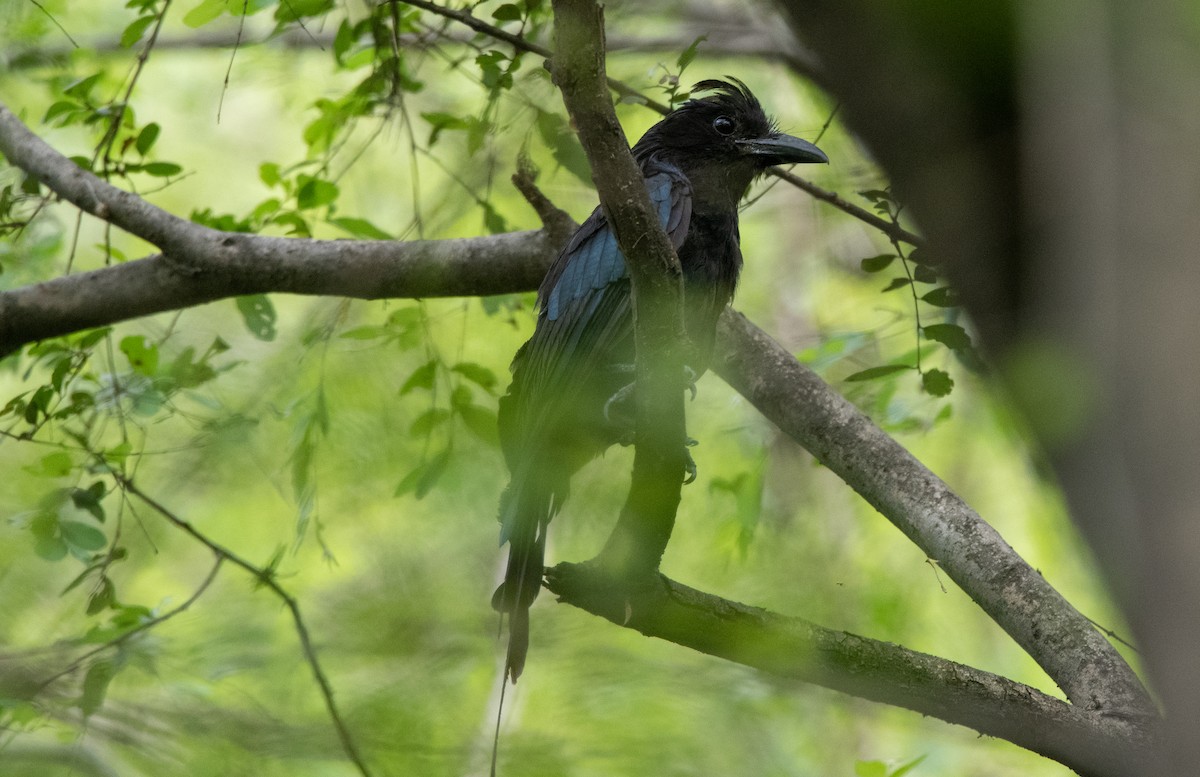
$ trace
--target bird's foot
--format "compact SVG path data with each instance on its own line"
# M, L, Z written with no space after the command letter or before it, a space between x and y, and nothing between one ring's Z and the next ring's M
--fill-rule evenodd
M605 403L603 407L603 416L607 424L614 426L620 426L628 430L622 436L622 445L632 444L624 442L625 438L631 436L633 424L630 420L622 419L622 423L618 424L613 417L613 407L624 403L633 395L636 383L630 382L616 391Z
M605 403L603 407L603 416L606 422L611 425L617 425L613 418L613 410L615 406L623 404L633 396L637 381L631 381L616 391ZM687 365L683 365L684 375L684 386L693 402L696 398L698 393L696 383L698 379L698 373ZM608 366L609 371L620 374L631 374L637 369L633 363L619 363ZM625 442L626 436L622 437L621 444L627 445L632 442ZM632 424L620 424L626 426Z
M683 367L685 379L685 388L689 391L691 400L695 401L698 393L696 383L698 379L697 373L691 368L686 363ZM693 446L696 441L689 439Z

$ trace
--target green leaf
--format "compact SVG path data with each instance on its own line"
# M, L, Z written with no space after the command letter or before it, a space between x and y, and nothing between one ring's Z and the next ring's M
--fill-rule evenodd
M952 289L948 287L939 287L923 295L921 299L929 304L941 307L956 307L959 303Z
M126 356L133 370L138 373L148 376L154 376L157 372L159 357L157 346L149 342L143 335L129 335L120 341L119 348Z
M345 56L357 39L354 29L349 20L343 19L340 23L333 42L333 51L336 61L342 65Z
M295 21L301 18L321 15L332 8L334 4L333 0L289 0L288 2L280 3L276 9L275 18L278 22L285 23Z
M687 68L696 57L699 45L703 42L707 40L707 35L701 35L694 40L679 56L676 63L679 69L680 73Z
M63 89L63 93L79 100L86 100L89 96L92 89L102 76L102 73L97 73L77 79Z
M460 407L472 404L472 391L465 385L459 384L452 390L450 401L451 407L456 409Z
M160 133L160 126L156 123L150 123L143 128L139 133L135 143L135 147L139 154L144 155L150 151L158 137Z
M491 50L477 56L475 61L480 68L482 80L485 87L493 91L512 88L513 83L512 75L500 66L510 58L505 53L497 50Z
M300 176L301 184L297 194L297 204L300 209L308 209L330 204L336 200L339 194L339 188L331 182L307 176Z
M892 279L890 283L880 291L882 292L886 292L910 286L911 282L909 278L905 277L897 277Z
M506 221L492 205L488 202L481 203L484 210L484 226L490 234L500 234L510 231Z
M103 703L107 689L116 672L115 666L111 660L99 660L90 666L84 678L79 706L85 718L90 716L100 709Z
M126 459L132 451L132 444L127 440L105 451L103 455L105 461L117 467L123 467Z
M892 202L892 195L886 190L873 189L858 192L859 195L874 203L888 203Z
M259 174L260 180L269 187L273 187L279 184L282 180L278 164L272 163L263 163L259 168Z
M922 376L922 384L926 392L935 397L944 397L951 393L954 383L947 372L938 369L933 369L925 372Z
M492 392L497 383L497 379L494 373L489 369L481 365L470 362L461 362L451 367L452 371L460 374L465 378L469 380L483 388L488 392Z
M861 260L860 265L863 271L869 273L880 272L891 264L896 257L894 254L883 254Z
M150 175L158 177L169 177L177 175L181 173L183 169L180 165L169 162L150 162L140 166L142 171Z
M82 112L86 110L83 106L71 101L64 101L54 102L47 110L43 118L43 123L50 123L55 119L59 117L65 117L78 112ZM68 120L64 119L64 125Z
M887 777L887 768L885 763L877 760L871 761L857 761L855 764L855 773L856 777Z
M59 536L47 537L35 536L35 554L39 557L47 561L56 561L60 560L66 556L68 552L68 546Z
M76 507L90 513L102 524L105 520L105 513L101 501L106 493L105 484L101 481L96 481L86 489L77 488L71 489L71 500Z
M448 130L468 130L471 126L466 120L451 114L436 112L429 112L420 114L432 127L428 142L431 145L435 143L441 132Z
M140 16L127 26L123 32L120 39L120 46L123 48L130 48L142 38L146 30L155 22L157 17L154 15Z
M63 539L71 546L84 551L95 551L104 548L107 544L107 537L102 531L93 526L75 521L61 521L59 525Z
M971 347L971 341L969 336L963 328L954 324L936 324L923 327L923 334L927 339L939 342L952 349L966 349Z
M936 283L938 279L937 273L928 266L920 265L916 265L913 274L913 281L925 283Z
M330 224L337 226L353 236L364 239L389 240L394 239L392 235L384 231L365 219L345 217L327 219Z
M95 615L116 604L115 589L110 579L102 576L99 587L89 596L88 604L86 608L86 614L90 616Z
M411 425L409 431L410 435L416 437L423 437L431 433L435 428L443 423L450 418L451 412L444 408L430 408L415 419Z
M198 28L216 19L227 8L227 0L204 0L183 16L183 23L192 28Z
M499 447L499 438L496 414L489 409L472 403L456 405L456 411L469 431L484 442L495 447Z
M519 7L512 3L505 3L500 6L493 12L492 17L497 21L503 22L508 21L520 21L522 17L521 11Z
M431 389L434 384L438 362L437 360L430 360L415 370L409 377L402 386L399 392L401 396L405 395L417 388Z
M848 382L856 382L876 379L890 375L901 371L915 369L915 368L909 365L903 365L895 364L879 366L860 371L847 376L844 380Z
M450 459L452 449L448 447L429 460L424 461L406 475L397 487L394 495L398 497L412 492L417 499L422 499L434 487L444 471Z
M449 462L452 450L448 447L426 463L425 471L417 482L414 494L417 499L421 499L431 491L444 472Z
M277 314L269 298L265 295L251 295L237 298L236 304L247 328L253 336L260 340L271 341L277 336L275 326L277 319Z
M71 456L65 451L59 451L44 456L40 461L36 473L48 477L61 477L70 474L73 466Z

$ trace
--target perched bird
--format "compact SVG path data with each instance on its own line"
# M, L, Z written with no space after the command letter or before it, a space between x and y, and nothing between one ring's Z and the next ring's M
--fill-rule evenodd
M528 611L541 586L547 525L566 501L571 475L612 444L630 440L629 412L620 412L633 377L634 347L630 281L624 258L604 213L598 207L574 234L549 271L538 291L539 312L535 332L513 357L511 385L499 404L499 434L511 480L499 503L500 541L511 546L505 579L493 596L492 607L509 616L510 639L505 673L515 682L523 670L529 639ZM662 225L678 253L683 273L684 321L687 338L685 365L696 378L706 369L714 344L716 321L734 293L742 264L738 226L738 205L753 179L771 165L829 160L814 144L777 131L742 81L703 80L692 90L710 95L684 103L646 132L632 150Z

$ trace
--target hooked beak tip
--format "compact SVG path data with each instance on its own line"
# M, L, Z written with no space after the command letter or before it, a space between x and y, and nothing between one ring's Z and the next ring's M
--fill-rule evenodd
M797 163L829 163L827 155L812 143L796 137L782 133L774 133L765 137L738 141L744 153L757 159L765 165L773 165Z

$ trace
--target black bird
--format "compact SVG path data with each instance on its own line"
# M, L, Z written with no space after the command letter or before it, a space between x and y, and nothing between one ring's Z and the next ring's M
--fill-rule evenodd
M567 497L571 475L612 444L630 439L630 423L619 423L614 413L629 394L634 354L630 282L623 256L602 209L598 207L574 234L538 289L539 311L535 332L513 357L513 381L499 405L499 435L511 478L500 504L501 542L511 544L505 579L493 596L492 606L511 618L506 673L515 682L522 672L528 647L528 610L541 588L546 528ZM738 205L753 179L773 164L829 161L812 143L778 132L748 88L737 79L700 81L692 91L713 93L683 104L647 131L632 149L661 222L679 255L684 281L684 321L688 342L684 363L696 378L706 369L713 346L717 319L733 295L742 265L738 226Z

